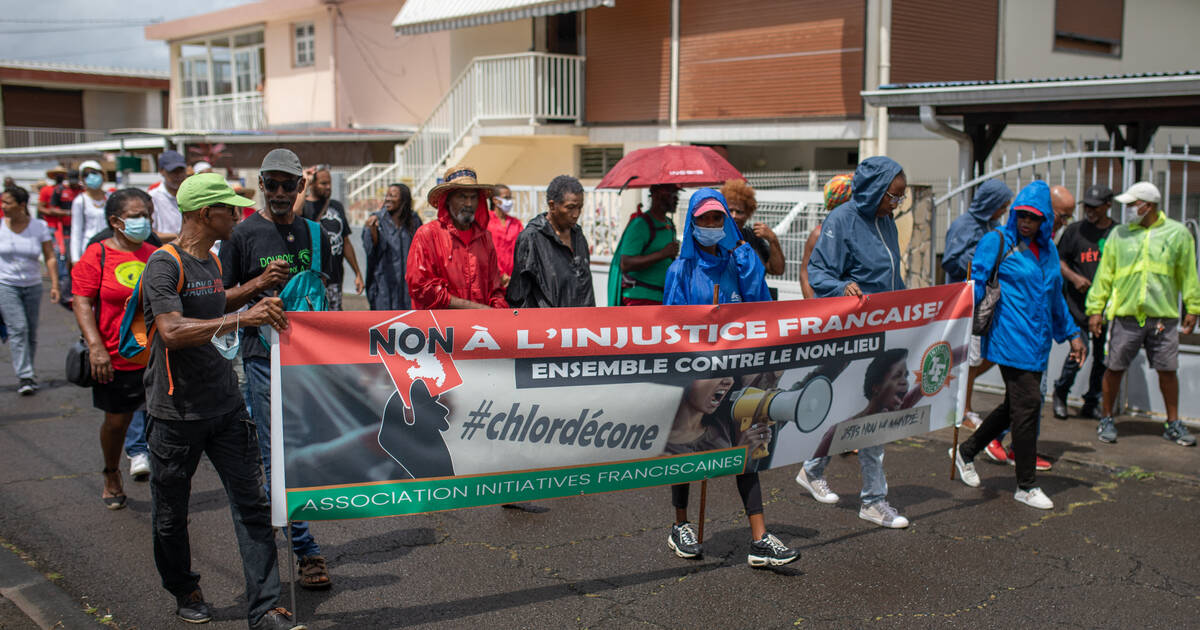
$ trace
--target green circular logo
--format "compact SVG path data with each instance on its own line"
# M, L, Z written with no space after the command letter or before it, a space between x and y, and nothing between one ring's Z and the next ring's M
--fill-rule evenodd
M922 394L926 396L935 396L948 383L951 373L952 361L951 348L949 343L942 341L934 344L925 351L921 362L920 385Z

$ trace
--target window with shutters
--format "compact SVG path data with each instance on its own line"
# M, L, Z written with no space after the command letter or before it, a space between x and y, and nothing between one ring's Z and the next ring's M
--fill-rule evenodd
M315 28L313 22L305 22L292 24L294 51L294 67L310 66L314 64L315 58Z
M623 147L617 146L615 147L580 147L579 158L579 178L584 179L600 179L623 157Z
M1120 58L1123 26L1124 0L1056 0L1054 42L1053 47L1055 51L1115 57Z

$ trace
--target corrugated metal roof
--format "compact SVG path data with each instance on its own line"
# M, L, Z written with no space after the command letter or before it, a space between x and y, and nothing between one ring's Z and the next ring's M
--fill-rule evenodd
M1138 73L1111 75L1090 75L1074 77L1065 77L989 80L957 81L925 82L881 85L878 90L935 88L958 87L982 87L1021 84L1036 84L1087 81L1156 78L1190 76L1200 75L1200 70L1187 70L1175 72Z
M0 60L0 67L55 72L144 78L153 79L170 79L170 71L81 65L53 62L22 60Z
M614 6L615 0L408 0L397 15L392 24L397 34L412 35L436 31L463 28L590 9L600 6Z

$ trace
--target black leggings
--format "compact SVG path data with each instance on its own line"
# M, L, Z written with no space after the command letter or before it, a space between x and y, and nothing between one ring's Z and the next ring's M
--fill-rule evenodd
M999 365L1006 389L1004 401L988 415L980 426L960 447L959 451L965 461L970 461L990 442L1000 436L1005 429L1011 429L1011 438L1015 459L1015 469L1018 487L1024 491L1036 487L1036 450L1043 398L1040 389L1042 373L1023 370L1009 366Z
M748 516L763 513L763 504L758 472L743 473L736 476L736 485L745 510ZM689 500L689 483L671 485L671 491L672 505L678 509L687 509Z

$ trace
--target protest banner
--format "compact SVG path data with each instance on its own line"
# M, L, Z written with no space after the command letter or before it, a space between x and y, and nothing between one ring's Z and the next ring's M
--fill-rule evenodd
M444 311L294 313L272 349L272 494L274 523L398 515L666 485L793 464L810 458L880 444L950 426L961 413L973 298L969 283L851 298L700 306ZM753 443L745 429L762 422L771 425L770 440Z

